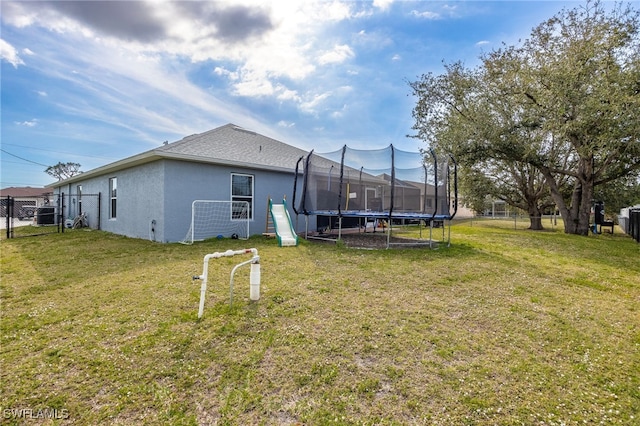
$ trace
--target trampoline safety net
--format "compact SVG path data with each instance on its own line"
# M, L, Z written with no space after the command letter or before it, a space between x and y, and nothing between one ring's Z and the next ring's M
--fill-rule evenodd
M308 215L335 215L345 217L367 216L393 218L411 218L423 220L437 220L450 219L455 215L457 195L455 163L451 158L439 160L433 152L425 153L402 151L391 145L385 148L376 150L362 150L345 147L335 152L321 153L310 152L306 158L301 159L304 163L304 172L301 177L302 181L302 188L299 202L294 204L297 213Z

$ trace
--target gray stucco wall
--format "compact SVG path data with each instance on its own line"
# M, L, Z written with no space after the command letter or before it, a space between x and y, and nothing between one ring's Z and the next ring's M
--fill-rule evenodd
M290 201L293 195L293 173L275 172L234 167L192 163L179 161L167 161L165 167L165 209L166 214L165 239L170 242L182 240L186 235L189 229L191 217L191 204L195 199L231 201L231 177L233 173L252 175L254 183L253 217L249 225L249 235L261 234L266 230L268 197L272 197L275 203L280 203L284 195ZM293 210L289 205L290 214L295 223L295 216Z
M151 220L161 221L164 216L164 196L161 184L163 180L164 168L163 162L157 161L136 167L107 174L79 181L56 188L55 193L77 194L77 186L82 185L82 194L101 194L100 219L100 229L117 234L132 237L163 241L164 239L162 226L155 226L155 233L151 229ZM117 212L115 219L110 218L109 178L117 178ZM98 219L89 217L90 222Z
M108 191L104 201L105 207L104 222L104 230L132 237L161 241L165 241L163 219L165 215L164 208L164 199L165 195L162 186L163 177L165 172L163 161L157 161L133 168L119 171L111 176L106 176L107 185L109 177L117 177L117 215L116 219L110 219L108 213L109 202ZM154 220L156 221L155 226L151 227Z
M183 240L187 234L191 221L191 203L195 200L231 200L231 175L235 173L252 175L254 184L254 196L253 217L249 224L249 235L261 234L265 231L267 220L267 197L272 196L274 203L282 203L282 197L286 196L290 214L295 226L296 218L292 207L293 199L293 173L279 172L174 160L159 160L134 167L63 185L55 189L54 193L77 194L77 185L82 185L82 193L87 194L102 194L100 213L100 229L109 232L134 238L141 238L161 242L174 242ZM117 178L117 214L115 219L110 218L109 178ZM300 216L297 232L304 232L304 217ZM89 220L98 220L90 217Z
M55 193L75 194L77 185L82 185L83 193L102 194L100 228L105 231L134 238L141 238L161 242L176 242L184 239L190 227L192 202L199 199L231 201L231 175L235 173L251 175L254 179L254 197L253 216L249 226L250 235L262 234L266 230L267 218L268 196L272 197L274 203L280 203L285 195L294 226L298 223L296 231L300 234L304 232L305 226L304 216L300 216L298 222L292 207L293 199L293 173L267 171L174 160L159 160L80 181L56 188ZM109 178L117 178L117 216L114 220L110 218Z

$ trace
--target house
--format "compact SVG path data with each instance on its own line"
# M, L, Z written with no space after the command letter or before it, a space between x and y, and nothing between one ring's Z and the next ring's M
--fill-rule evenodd
M27 218L32 218L39 208L50 204L51 198L51 190L46 188L26 187L9 187L0 190L0 217L6 217L7 213L8 198L13 198L13 212L14 216L20 219Z
M164 242L176 242L184 239L191 225L192 201L197 200L248 201L249 235L264 234L267 222L269 196L277 203L285 196L289 200L293 198L294 177L297 161L308 152L232 124L228 124L206 132L189 136L172 143L165 143L159 147L80 174L52 185L54 192L65 204L63 213L68 220L78 213L86 213L91 227L126 236ZM295 219L292 206L288 206L291 217ZM87 203L96 204L90 210Z
M39 201L44 198L48 197L51 193L50 189L45 188L31 187L7 187L9 188L0 189L0 197L5 198L8 196L18 199L22 199L35 202Z

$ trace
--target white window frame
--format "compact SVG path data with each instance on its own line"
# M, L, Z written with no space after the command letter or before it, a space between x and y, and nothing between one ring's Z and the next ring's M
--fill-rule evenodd
M249 221L253 220L255 203L254 201L255 195L255 176L250 174L240 173L231 173L230 185L231 185L230 191L231 197L231 202L238 201L247 201L249 204ZM250 183L251 191L250 196L244 195L238 195L234 194L234 176L242 177L246 177L250 178L251 184ZM232 216L231 220L235 220Z
M109 178L109 219L114 220L117 218L117 177Z

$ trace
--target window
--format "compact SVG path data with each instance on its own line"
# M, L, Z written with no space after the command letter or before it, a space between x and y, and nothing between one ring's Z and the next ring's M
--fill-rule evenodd
M109 196L110 200L109 209L109 216L112 220L116 218L117 208L117 178L109 178Z
M78 210L78 214L82 214L82 185L77 185L77 191L76 196L77 194Z
M254 178L252 175L236 174L231 174L231 202L241 201L245 201L249 203L248 219L253 220L253 206L254 184ZM231 219L238 218L243 214L242 210L237 208L234 206Z

